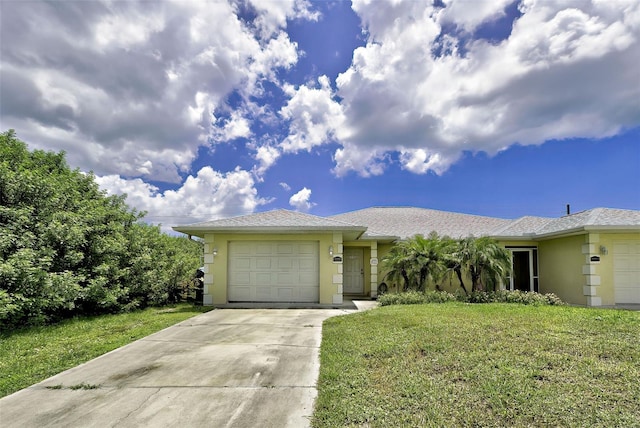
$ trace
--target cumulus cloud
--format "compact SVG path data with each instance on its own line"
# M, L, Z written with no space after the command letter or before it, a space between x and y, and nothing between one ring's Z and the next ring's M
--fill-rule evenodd
M289 204L293 207L298 211L309 211L316 204L311 202L310 203L311 190L305 187L295 194L291 196L290 201L289 199Z
M169 226L192 223L252 213L258 206L266 204L268 200L259 197L252 174L238 168L233 171L225 173L218 172L209 167L204 167L194 176L189 176L177 190L168 190L161 193L157 187L138 179L124 179L117 175L96 176L96 180L99 186L109 194L127 194L126 202L130 206L140 211L145 211L149 213L145 220L155 224L160 223Z
M240 138L247 138L251 136L252 132L250 128L250 122L246 117L242 115L242 111L237 110L232 112L229 118L219 120L221 126L214 131L215 139L219 141L228 141Z
M275 147L267 145L264 145L257 148L255 158L258 162L258 165L253 170L257 177L261 180L263 175L269 168L275 164L277 160L281 155L281 153L279 149Z
M263 82L270 80L277 82L275 69L291 67L297 60L297 47L282 30L287 18L317 19L304 1L252 2L257 10L256 24L264 31L257 35L251 23L244 22L237 16L237 6L229 2L119 2L94 0L90 2L7 2L2 4L0 44L2 109L2 126L13 128L34 147L67 151L70 163L103 175L141 176L158 181L181 182L180 174L188 172L199 146L252 135L249 120L240 112L232 112L229 116L215 117L215 112L224 110L227 97L232 91L239 91L245 99L261 95Z
M603 138L640 123L640 87L637 74L637 60L640 56L640 2L633 0L606 1L598 0L550 1L523 0L518 3L519 14L513 18L510 32L498 40L485 40L475 36L484 26L506 17L506 8L515 1L484 2L470 9L468 1L447 0L437 7L427 2L414 2L354 0L352 6L361 19L367 35L367 44L354 50L351 66L336 79L335 94L322 84L319 89L303 86L297 89L281 113L291 123L290 134L281 145L285 151L306 150L333 140L342 146L335 153L335 173L342 176L352 170L363 176L379 174L397 157L403 169L419 174L429 172L442 173L466 151L495 153L514 144L539 144L548 140L580 137Z
M333 99L333 95L329 80L325 75L318 77L318 87L303 85L297 88L289 86L285 89L291 97L286 104L280 111L280 116L289 122L289 134L279 146L286 152L293 152L301 150L310 150L314 147L331 141L336 129L340 129L344 119L342 109L339 103Z
M444 156L439 153L431 153L427 150L423 149L400 150L400 161L402 168L417 174L423 174L429 171L432 171L437 174L442 174L452 164L458 159L456 158L444 158Z
M505 15L505 8L514 2L514 0L501 0L483 1L475 2L471 8L468 2L457 0L442 0L445 6L439 13L440 22L450 22L460 27L469 32L471 32L478 26L484 22L492 20Z
M388 156L384 150L374 149L345 143L343 148L337 149L333 157L335 164L333 171L336 176L341 177L345 175L350 171L357 171L361 176L365 177L381 175L384 173Z
M272 36L278 29L286 26L287 19L304 19L313 21L317 21L319 17L319 13L312 10L309 2L305 0L249 0L249 2L255 10L259 17L255 21L255 25L259 30L261 35L266 38Z

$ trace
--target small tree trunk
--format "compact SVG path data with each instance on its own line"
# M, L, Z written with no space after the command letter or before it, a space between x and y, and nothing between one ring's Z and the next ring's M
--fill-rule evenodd
M468 294L468 292L466 288L462 278L461 269L459 268L454 269L454 270L459 280L461 286L465 293L466 294Z
M403 269L401 273L404 279L405 284L403 289L404 291L408 291L410 286L410 282L407 274L405 270Z
M472 279L472 292L477 291L483 291L483 287L481 282L480 279L480 273L476 271L476 269L472 266L470 270L471 275Z

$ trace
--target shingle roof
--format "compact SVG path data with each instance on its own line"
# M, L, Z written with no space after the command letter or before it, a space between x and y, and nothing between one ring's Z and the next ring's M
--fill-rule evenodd
M555 219L550 218L530 216L525 216L512 221L505 226L494 230L490 234L491 236L498 237L519 237L532 236L535 232L554 220Z
M326 217L322 217L283 209L174 227L176 231L195 235L199 235L207 231L248 232L268 232L291 233L306 231L342 231L349 234L344 239L362 239L393 240L397 238L404 239L420 234L426 236L434 230L441 236L456 238L471 236L491 236L501 238L535 238L589 229L609 229L640 230L640 211L605 208L597 208L558 218L550 218L527 216L512 220L411 207L374 207Z
M446 235L453 238L458 238L472 235L477 236L489 235L493 230L506 227L512 220L441 211L421 208L405 207L374 207L333 216L329 218L354 224L361 224L367 226L367 235L371 233L396 236L404 239L419 234L426 236L433 230L442 236Z
M545 235L585 228L590 228L595 229L600 228L604 229L615 228L619 228L640 229L640 211L606 208L595 208L570 215L569 215L552 220L543 226L535 230L535 235Z
M289 231L327 231L331 230L352 231L361 233L365 231L366 227L360 225L356 225L336 220L303 213L280 209L271 211L209 221L187 225L174 227L173 229L180 232L195 234L196 231Z

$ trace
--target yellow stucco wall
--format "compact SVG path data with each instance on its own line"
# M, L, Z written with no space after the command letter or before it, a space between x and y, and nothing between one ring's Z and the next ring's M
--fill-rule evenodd
M205 275L204 304L227 304L227 289L228 249L230 241L317 241L319 245L319 303L326 304L341 303L342 287L342 265L333 263L332 258L329 254L329 247L333 245L335 254L340 254L342 243L342 233L308 234L231 234L218 233L214 234L205 234L204 241L204 261ZM213 248L217 249L217 256L213 256ZM340 302L336 301L340 295Z
M609 233L605 231L542 240L500 241L504 247L538 248L539 293L553 292L567 303L581 305L615 305L613 253L615 241L640 240L640 233ZM343 264L334 264L328 250L332 245L335 255L343 254L346 247L358 247L363 249L364 294L374 296L379 284L384 281L390 292L398 291L403 285L386 280L382 260L394 244L365 241L354 241L342 242L342 233L296 234L206 234L204 251L205 281L205 304L227 304L227 289L228 247L229 241L249 240L253 241L262 240L317 241L319 245L319 256L320 304L342 303ZM461 290L458 279L454 275L439 282L440 289L454 293ZM381 263L375 267L371 265L372 257L377 258ZM470 289L471 283L469 276L464 276L465 285ZM595 255L600 256L600 262L591 262L590 258ZM600 246L608 248L608 254L600 254ZM213 248L217 249L217 257L212 257ZM429 288L434 289L436 284L429 284Z
M604 233L592 233L590 241L593 243L593 250L600 258L600 262L593 265L594 273L599 279L600 285L594 288L597 296L601 298L601 304L605 306L615 305L614 263L614 254L615 256L614 244L618 241L640 241L640 233ZM608 254L601 254L600 247L605 246Z
M640 234L634 233L612 233L605 231L594 231L582 235L541 241L539 247L541 292L553 292L566 302L573 304L592 306L610 306L615 305L614 259L614 244L618 241L640 240ZM601 247L607 248L607 254L603 254ZM597 257L600 261L593 261L591 257Z
M539 275L539 293L555 293L559 298L568 303L580 305L587 305L587 300L583 288L585 284L585 279L582 268L585 263L585 255L582 251L584 244L588 244L588 235L579 235L542 241L538 243Z

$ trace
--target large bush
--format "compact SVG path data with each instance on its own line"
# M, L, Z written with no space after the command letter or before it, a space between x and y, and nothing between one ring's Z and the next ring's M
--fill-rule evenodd
M70 169L65 160L65 154L28 150L25 143L17 139L13 130L0 134L0 330L20 325L45 323L80 314L109 313L168 302L176 298L178 289L193 275L200 262L200 244L189 239L166 236L156 227L141 223L143 215L127 207L124 197L105 195L96 184L93 175Z

